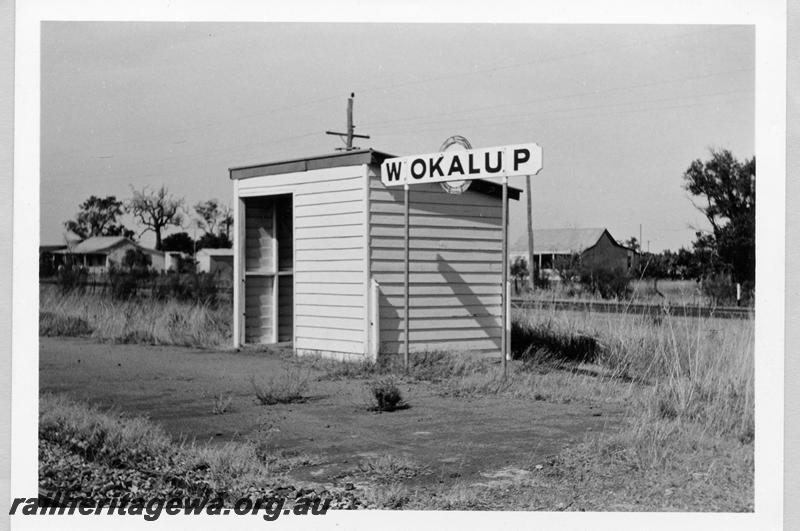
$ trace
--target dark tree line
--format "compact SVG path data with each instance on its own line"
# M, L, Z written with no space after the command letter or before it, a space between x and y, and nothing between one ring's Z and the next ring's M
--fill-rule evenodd
M183 199L175 197L162 185L157 190L151 190L146 187L140 190L132 189L132 197L126 201L118 200L116 196L98 197L93 195L79 205L75 218L64 223L65 228L83 239L98 236L124 236L134 240L138 237L135 231L125 226L119 219L125 214L131 214L141 229L139 237L148 232L153 232L156 238L155 249L166 251L182 251L190 254L199 249L206 248L226 248L231 247L230 233L233 221L231 209L215 199L199 202L193 208L197 225L204 232L196 241L185 231L163 236L164 232L173 227L184 228L184 223L190 214Z

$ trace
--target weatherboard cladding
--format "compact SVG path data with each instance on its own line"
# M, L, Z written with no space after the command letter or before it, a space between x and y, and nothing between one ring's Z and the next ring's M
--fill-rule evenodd
M460 195L447 194L437 183L409 187L409 264L409 351L441 349L498 352L501 344L502 204L495 197L469 190ZM369 246L371 275L380 284L380 351L387 354L402 352L404 337L404 205L402 188L387 188L381 184L378 167L369 167Z
M294 205L294 347L299 351L316 351L363 355L368 352L367 305L370 275L380 284L380 353L401 353L403 339L403 244L404 225L402 188L385 188L379 179L380 163L386 155L368 150L349 153L353 157L335 156L231 169L231 178L236 180L237 197L243 198L292 193ZM501 341L502 209L499 185L486 181L474 181L469 191L459 195L446 194L438 184L415 185L410 188L410 350L441 349L499 352ZM520 192L510 189L509 197L518 197ZM337 165L343 159L354 165ZM274 174L275 169L295 171ZM272 296L263 292L258 301ZM309 170L311 161L319 167ZM286 337L286 328L278 334Z
M345 166L248 178L238 181L238 197L253 197L292 193L294 208L294 320L295 348L299 350L316 350L361 354L365 353L366 277L364 253L366 226L364 166ZM289 332L285 323L279 323L279 337L285 337ZM291 300L281 299L279 305L291 305Z

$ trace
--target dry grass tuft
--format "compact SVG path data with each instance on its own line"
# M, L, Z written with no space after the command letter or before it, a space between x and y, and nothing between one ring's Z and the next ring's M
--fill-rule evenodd
M301 402L306 399L305 393L309 386L309 372L297 367L289 367L277 374L258 379L255 377L251 377L251 384L258 402L263 405L273 405L283 403Z
M428 473L429 469L406 455L400 455L384 454L378 457L369 458L359 463L359 470L371 479L381 482L395 482L404 479L408 479Z

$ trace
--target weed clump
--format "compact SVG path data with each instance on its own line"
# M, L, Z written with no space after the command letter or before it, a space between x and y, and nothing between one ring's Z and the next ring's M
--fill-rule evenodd
M221 415L227 412L231 404L233 398L232 395L214 394L212 402L212 413L215 415Z
M375 411L384 412L389 412L410 407L404 401L400 390L394 378L386 377L372 381L367 385L372 399L370 409Z

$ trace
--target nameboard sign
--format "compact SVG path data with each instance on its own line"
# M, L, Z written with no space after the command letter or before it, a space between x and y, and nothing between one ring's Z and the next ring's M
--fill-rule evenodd
M381 165L381 181L386 186L395 186L490 178L496 177L538 174L542 167L542 148L534 143L457 151L451 151L386 159Z

